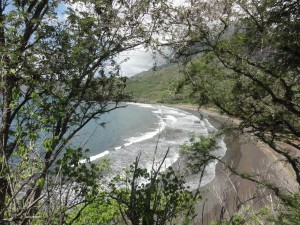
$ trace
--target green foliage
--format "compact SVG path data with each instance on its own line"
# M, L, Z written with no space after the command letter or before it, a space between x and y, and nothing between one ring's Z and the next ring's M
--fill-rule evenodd
M126 173L126 177L122 178L118 176L114 179L110 185L112 192L111 197L117 201L122 216L125 221L130 221L133 225L146 224L152 225L152 224L181 223L186 223L189 219L193 218L194 210L194 204L199 198L199 196L195 196L185 188L185 183L183 177L178 175L170 166L165 172L160 172L161 164L157 170L153 169L150 173L146 169L138 168L138 158L134 165L132 165Z
M89 208L98 190L99 168L94 165L78 163L84 156L82 149L70 146L70 141L88 122L118 107L120 102L128 100L128 96L124 91L126 79L119 78L120 68L115 59L120 53L142 44L149 46L158 27L166 33L163 41L166 46L169 37L174 44L172 50L185 53L209 52L190 64L185 81L180 80L172 67L162 69L155 74L133 77L128 83L127 92L133 93L134 97L142 101L170 103L195 100L195 95L200 104L213 104L223 112L241 119L240 128L255 135L284 157L291 165L296 175L296 181L300 183L300 161L287 151L291 148L299 150L300 125L299 30L299 1L277 0L251 1L225 1L194 2L193 7L176 7L164 1L76 1L63 2L70 4L81 3L87 10L67 6L65 19L58 19L58 1L5 1L0 8L0 98L1 117L0 132L0 223L16 221L21 224L40 223L47 224L64 224L67 220L75 221L86 206L93 214L97 203ZM195 198L185 189L181 178L172 169L162 173L155 171L148 172L138 168L137 164L128 172L129 180L116 179L112 187L114 191L112 195L117 201L122 217L136 224L142 221L149 224L156 221L162 224L178 216L178 212L186 210ZM277 219L284 223L292 223L299 219L297 210L299 203L297 196L291 196L290 200L283 202L284 207L290 208L292 214L282 213ZM204 138L202 144L192 144L190 154L202 154L204 164L211 159L208 149L216 144ZM108 221L116 215L114 207L103 223ZM173 88L179 85L183 91L176 96ZM105 208L106 199L99 203L99 208ZM148 180L147 184L137 182L140 178ZM124 187L116 188L117 181L123 183ZM145 17L154 19L151 25ZM68 218L71 212L75 214L72 219ZM191 44L194 51L188 52ZM55 171L55 162L59 165Z
M0 5L0 110L1 114L0 135L0 223L16 221L21 224L35 223L34 219L39 215L39 220L49 224L64 223L65 217L73 206L89 200L99 183L99 177L96 172L97 166L78 162L84 157L84 150L70 145L75 135L90 121L120 106L120 102L128 100L128 96L124 91L126 79L120 77L119 73L120 67L115 59L120 53L134 48L139 45L149 45L157 28L155 24L146 23L144 17L150 14L150 4L158 10L164 0L154 3L142 1L57 1L40 0L42 1L5 1ZM60 168L55 171L56 161Z
M101 159L97 164L91 163L88 158L85 158L84 154L87 150L83 151L83 149L79 148L75 148L67 147L65 152L61 158L57 160L56 167L54 171L50 171L54 174L61 174L61 182L65 184L72 185L73 191L81 196L89 196L97 193L97 191L100 187L99 181L100 181L104 173L108 171L109 160L105 158ZM79 161L81 160L85 161L84 163Z
M177 93L176 90L183 77L179 70L180 70L179 65L173 64L166 67L159 68L153 71L143 72L128 79L125 91L132 95L133 100L141 102L156 103L174 104L179 103L194 103L196 99L191 96L191 91L189 87L184 87L184 91Z
M74 208L69 216L69 223L76 216L79 210L82 210L79 217L72 223L76 225L85 224L97 224L101 225L114 224L119 223L117 224L122 224L121 220L121 216L119 212L119 208L117 202L113 199L111 199L105 191L101 191L97 196L94 196L92 203L86 206L83 210L79 207Z
M110 189L100 190L100 189L91 196L91 202L88 204L83 203L71 209L66 215L68 223L79 224L132 224L136 225L145 224L159 224L163 225L168 223L175 224L190 224L194 217L194 204L201 198L186 189L184 178L178 174L170 167L164 172L160 172L162 165L161 163L156 170L154 169L150 172L138 166L139 157L137 157L137 161L127 169L124 169L124 175L118 175L113 178L109 185Z
M201 135L198 140L194 136L190 139L190 143L182 145L180 150L180 154L186 158L187 160L186 164L188 169L193 173L197 173L203 171L207 165L217 158L213 156L212 151L216 149L216 135L211 135L207 136Z
M199 97L199 104L204 105L213 105L222 112L241 120L240 129L251 133L267 144L278 153L283 155L292 166L295 171L297 182L300 182L299 162L289 153L285 153L286 147L299 149L298 143L300 126L299 121L299 88L300 84L299 75L299 51L290 47L288 43L299 43L299 32L289 33L286 29L294 30L299 24L299 5L294 1L278 0L280 1L265 1L255 2L239 1L235 3L226 1L211 2L211 8L206 8L200 12L206 15L207 11L215 9L215 14L220 15L220 20L215 20L213 26L207 26L201 21L194 21L194 36L198 35L199 41L203 41L202 45L204 53L189 65L186 74L186 83L193 86L193 90ZM216 2L220 8L214 8ZM222 7L227 13L223 14ZM240 10L236 11L237 6ZM295 19L290 20L291 16Z
M300 217L298 205L299 205L299 192L286 196L286 200L275 203L269 204L259 209L254 210L251 205L247 204L242 207L238 212L234 214L229 218L224 220L218 221L214 221L211 225L232 225L247 224L251 225L268 224L274 224L293 225L298 224Z
M262 1L213 1L195 4L193 10L182 13L182 23L189 21L180 38L188 37L180 49L178 54L189 54L191 48L202 45L198 52L202 52L198 59L190 63L185 75L185 83L193 86L193 91L198 97L200 105L212 105L223 113L239 119L239 130L249 133L255 136L261 141L269 145L271 149L282 156L283 160L289 163L295 175L295 181L300 185L300 165L299 158L294 155L295 151L299 151L300 125L300 100L299 95L300 81L299 70L300 60L299 47L300 8L298 1L276 0L266 0ZM282 201L276 215L281 215L272 221L276 224L299 224L298 212L299 202L294 194L286 196L285 190L274 185L275 181L257 181L275 194ZM266 222L267 218L262 218L262 222L250 217L236 214L231 220L223 221L222 224L237 224L241 223L258 224ZM254 181L251 176L239 174L244 178ZM208 26L206 21L211 21Z
M230 107L229 104L233 104L233 96L230 91L234 85L234 77L218 61L212 53L208 53L200 55L197 59L192 61L188 67L188 71L186 71L185 76L185 80L182 85L188 85L192 83L192 90L197 97L198 102L200 106L209 106L215 102L222 102Z
M242 8L239 19L231 22L231 14L227 15L226 19L222 21L225 27L204 28L205 32L215 37L206 41L208 52L200 57L198 61L192 62L186 74L186 81L194 86L193 90L198 93L200 105L212 104L223 112L242 120L241 129L246 128L272 147L282 151L276 142L283 142L290 144L299 138L299 104L300 100L298 95L300 83L299 76L299 54L297 50L292 50L287 43L286 27L293 29L299 26L299 19L287 22L289 15L298 18L299 6L293 2L281 1L262 1L256 5L242 1L236 4ZM299 33L288 34L289 42L294 43L298 42ZM234 6L224 1L224 7L233 11ZM274 16L279 15L284 11L288 11L282 18ZM255 18L259 14L264 16Z
M300 197L300 193L298 192L287 196L287 201L281 202L281 203L275 213L269 215L268 220L268 221L279 224L292 225L299 223L300 219L300 211L299 207Z
M241 215L237 214L233 216L229 221L214 222L213 221L211 225L240 225L245 223L245 220L243 216ZM253 225L255 224L254 222Z

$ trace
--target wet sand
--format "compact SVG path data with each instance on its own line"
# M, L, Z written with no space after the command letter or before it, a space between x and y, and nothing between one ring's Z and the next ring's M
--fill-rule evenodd
M273 200L272 194L266 190L264 193L265 197L261 197L248 201L251 197L258 196L263 193L257 192L262 188L258 188L256 184L252 182L231 174L226 170L224 165L219 162L216 167L216 175L213 181L201 188L202 201L196 207L197 215L195 219L195 224L200 225L209 224L213 221L223 217L230 218L233 214L239 210L245 201L251 205L251 209L256 209L264 205ZM267 179L277 181L277 184L290 191L296 190L297 186L293 179L293 175L287 167L281 162L279 162L280 157L263 144L256 141L251 137L239 134L235 135L232 134L225 137L225 142L228 150L222 160L240 172L249 174L258 173L263 177ZM238 124L238 121L209 110L200 110L200 113L195 106L185 105L170 105L170 107L180 108L198 117L206 117L213 126L218 128L223 124Z

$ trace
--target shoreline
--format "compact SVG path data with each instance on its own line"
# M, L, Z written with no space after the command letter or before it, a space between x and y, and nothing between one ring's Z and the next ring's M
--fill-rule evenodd
M262 143L256 140L251 136L246 134L232 135L232 134L224 138L227 149L226 153L222 160L236 169L237 171L245 173L259 173L265 177L273 181L277 181L280 186L289 191L297 190L297 185L294 181L293 175L283 162L280 162L280 157L268 147ZM210 224L212 221L217 220L223 216L229 217L240 209L241 204L254 196L259 195L257 185L250 181L241 178L235 175L231 175L225 172L224 167L219 161L216 167L215 178L209 183L200 188L202 195L202 201L196 207L196 211L197 215L194 224L199 225ZM211 110L203 109L198 110L196 106L185 104L179 104L177 105L166 105L166 106L184 110L198 117L202 117L207 118L212 125L218 129L223 125L230 124L234 124L238 125L240 121ZM255 202L249 202L255 210L267 204L271 197L271 192L268 197L262 198Z
M230 175L228 171L226 172L222 163L218 162L215 168L215 176L212 181L200 188L200 194L203 198L195 207L196 215L193 225L207 225L214 221L218 221L221 217L229 218L240 210L243 202L247 202L250 206L252 212L273 201L271 192L258 193L258 188L256 184L248 180L246 180L236 175ZM272 181L278 180L284 189L292 192L298 189L295 180L286 166L276 154L269 148L256 141L250 134L226 134L224 139L227 149L225 154L222 158L222 161L234 168L239 172L250 174L256 173L258 170L265 177ZM198 110L197 106L185 104L155 104L182 110L187 112L195 116L200 119L206 118L212 126L218 129L224 125L238 125L240 121L221 114L213 110L205 109ZM259 194L264 194L265 198L256 199L248 201Z

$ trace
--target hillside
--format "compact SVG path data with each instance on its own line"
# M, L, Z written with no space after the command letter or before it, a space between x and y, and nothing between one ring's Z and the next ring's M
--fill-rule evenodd
M127 84L126 91L132 95L134 101L153 103L170 103L168 104L177 103L189 103L193 102L192 97L190 96L191 90L190 92L186 86L185 90L180 92L181 93L176 93L176 89L181 80L185 77L180 71L180 66L177 64L173 64L166 67L162 67L155 70L146 71L129 78Z

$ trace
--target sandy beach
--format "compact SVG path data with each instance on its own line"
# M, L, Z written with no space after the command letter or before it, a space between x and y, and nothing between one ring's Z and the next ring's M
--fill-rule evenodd
M197 215L194 224L201 225L209 224L213 221L223 217L230 218L234 213L243 208L242 206L247 204L251 205L250 209L256 209L268 203L268 201L274 201L272 194L265 190L264 197L254 198L260 195L256 184L250 181L243 179L238 176L230 174L223 164L218 162L216 169L216 175L213 181L201 188L202 195L202 199L196 208ZM297 188L293 175L287 166L278 159L282 159L265 145L257 141L250 136L243 134L234 135L233 134L225 136L225 142L227 147L227 151L225 155L222 159L225 163L236 169L237 171L248 174L259 173L263 179L268 179L273 181L277 181L276 184L289 191L295 191ZM182 109L199 117L205 116L214 127L219 128L223 124L238 124L238 121L210 110L202 110L198 111L196 106L188 105L171 105L169 106ZM252 197L253 200L249 201Z

